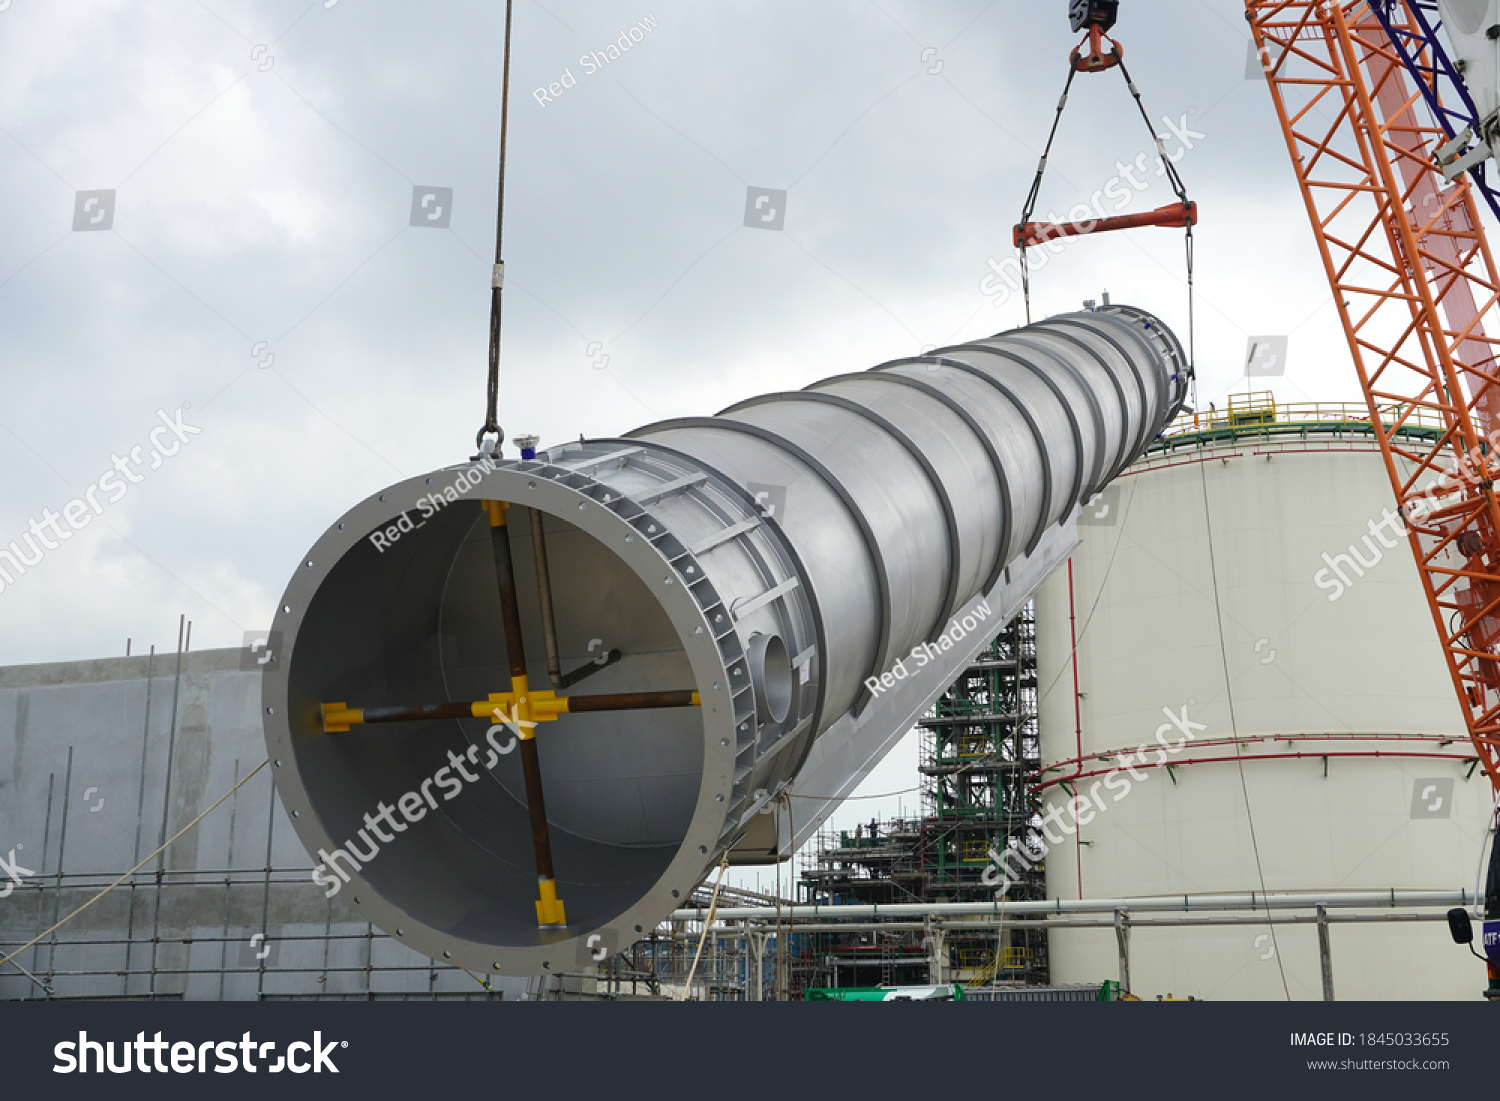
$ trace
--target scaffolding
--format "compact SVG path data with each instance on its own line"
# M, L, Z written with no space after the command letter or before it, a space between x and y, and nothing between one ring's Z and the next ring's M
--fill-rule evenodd
M921 720L922 816L875 821L847 830L821 832L798 880L803 903L866 904L977 902L993 899L999 883L998 858L1012 842L1019 846L1029 826L1038 822L1038 801L1028 791L1039 772L1035 616L1029 603L965 670ZM1046 985L1049 980L1046 931L1021 922L998 929L909 929L844 931L813 935L793 968L791 988L934 984L955 981L977 986ZM1007 889L1007 900L1045 898L1045 867L1038 863Z
M807 938L786 934L781 938L787 947L785 962L777 949L778 935L775 923L738 921L728 933L721 926L705 937L703 922L667 920L623 951L603 962L598 969L599 995L613 1000L656 999L710 1001L759 1001L777 998L786 981L778 981L777 969L784 964L787 974L795 970L795 959L805 951ZM719 906L777 906L777 897L741 888L719 887ZM692 892L686 908L711 909L714 891L705 883ZM782 898L779 903L790 911L793 899Z
M190 652L185 628L176 660L153 655L3 670L0 700L14 707L15 744L28 746L0 817L7 841L27 863L0 913L0 957L29 944L0 974L0 999L300 1000L691 999L716 1001L798 999L808 987L995 980L1000 983L1044 973L1045 959L1014 921L969 925L969 918L829 927L792 920L789 907L801 900L889 903L982 899L986 849L1014 835L1028 813L1025 778L1037 768L1033 627L1029 611L989 647L924 719L922 815L824 835L793 899L723 885L719 907L756 908L773 916L715 923L669 918L624 951L595 965L531 980L472 974L427 958L361 920L346 891L332 897L317 883L266 771L234 789L263 751L256 707L247 706L239 651ZM32 944L33 938L79 908L231 787L224 807L71 921ZM106 738L64 719L101 708L127 719ZM706 915L713 892L705 884L683 904ZM1039 896L1040 879L1017 886L1011 898Z

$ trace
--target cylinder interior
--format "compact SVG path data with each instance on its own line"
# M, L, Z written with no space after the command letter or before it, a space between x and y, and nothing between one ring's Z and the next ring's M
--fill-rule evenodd
M536 874L521 765L511 728L476 719L357 725L342 734L321 731L319 704L333 701L357 708L481 700L510 686L490 530L477 501L462 499L425 518L414 509L357 543L329 572L307 611L288 665L293 750L300 779L327 835L357 860L379 846L359 873L382 898L438 932L499 948L538 946ZM629 908L659 879L682 843L700 792L704 758L704 722L697 707L564 715L535 728L558 888L571 926L601 927ZM559 695L696 689L684 647L663 608L636 574L601 542L558 517L548 515L544 523L562 671L593 666L590 675ZM513 506L508 524L531 686L550 688L530 527L535 511ZM396 832L380 807L398 808L388 818L406 828ZM622 652L619 662L602 664L610 649ZM402 817L402 798L420 820Z

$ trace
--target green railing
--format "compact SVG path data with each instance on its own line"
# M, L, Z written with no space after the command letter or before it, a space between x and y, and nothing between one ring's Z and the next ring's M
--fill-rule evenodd
M1177 417L1148 450L1172 450L1187 443L1215 439L1281 435L1352 435L1373 437L1373 427L1366 405L1349 403L1278 403L1269 391L1230 395L1225 409L1212 409ZM1442 434L1446 427L1440 415L1431 411L1400 406L1390 406L1380 409L1381 422L1388 427L1399 424L1402 435L1432 438Z

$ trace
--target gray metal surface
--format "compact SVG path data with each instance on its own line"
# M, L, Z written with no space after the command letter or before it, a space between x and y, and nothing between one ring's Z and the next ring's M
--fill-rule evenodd
M164 653L0 668L0 854L18 878L0 871L0 958L9 954L79 908L200 815L265 758L258 656L242 649ZM168 1000L524 998L528 985L521 979L495 979L488 993L469 974L405 948L361 919L346 893L331 899L308 877L311 863L276 796L267 766L175 843L75 918L0 969L0 999Z
M1073 546L1076 510L1168 424L1185 397L1188 371L1175 337L1149 314L1117 307L1051 319L1022 330L741 403L715 417L664 421L615 440L584 441L539 452L536 460L460 466L400 483L356 506L318 541L289 585L276 621L286 660L263 676L265 724L277 784L304 844L368 919L420 951L476 969L514 974L565 971L624 945L676 908L723 853L743 862L784 858L793 837L813 830ZM537 731L565 930L538 930L524 787L507 732L483 719L417 722L322 733L320 703L365 707L477 700L510 688L483 499L512 502L510 534L518 578L534 578L530 518L543 517L562 669L572 670L613 649L624 655L571 690L580 693L697 689L702 708L562 716ZM546 684L542 618L535 586L520 585L531 684ZM423 812L383 835L366 819L406 797ZM782 794L814 799L786 816L764 813ZM459 789L436 800L430 793L440 772ZM761 660L772 661L770 694L761 683Z

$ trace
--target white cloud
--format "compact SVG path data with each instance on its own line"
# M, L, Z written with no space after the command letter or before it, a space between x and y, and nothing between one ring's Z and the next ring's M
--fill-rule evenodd
M264 621L302 551L338 515L383 484L466 456L482 416L497 147L501 4L253 4L18 0L0 21L0 315L6 400L0 415L0 535L9 538L43 507L58 507L144 431L156 409L190 400L205 432L110 517L140 552L101 526L0 598L0 663L58 660L118 652L126 635L171 645L177 609L197 619L195 646L233 645ZM710 413L740 399L1020 323L1019 302L992 310L978 290L988 255L1004 256L1062 81L1070 36L1059 12L983 1L740 5L612 0L588 4L517 5L507 223L503 422L511 435L615 435L659 417ZM1206 396L1236 385L1247 332L1295 331L1285 397L1349 398L1358 393L1322 278L1264 88L1244 80L1239 5L1219 0L1163 14L1132 10L1118 29L1154 117L1189 110L1206 137L1180 167L1203 210L1199 234L1199 355ZM1037 312L1067 310L1106 288L1186 329L1177 233L1146 230L1081 243L1037 276ZM1042 211L1081 200L1148 140L1116 74L1080 78L1043 196ZM627 55L543 110L526 93L651 11L659 26ZM114 233L70 233L73 188L119 187ZM784 233L740 227L746 185L790 189ZM454 188L450 230L407 227L413 184ZM612 358L596 371L593 340Z

